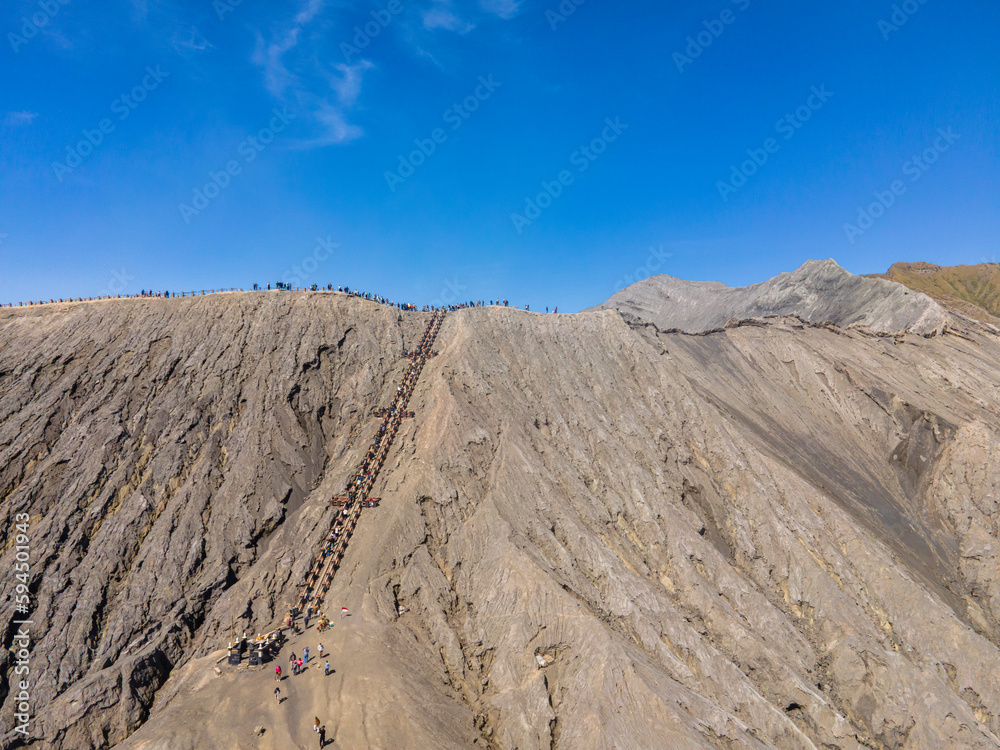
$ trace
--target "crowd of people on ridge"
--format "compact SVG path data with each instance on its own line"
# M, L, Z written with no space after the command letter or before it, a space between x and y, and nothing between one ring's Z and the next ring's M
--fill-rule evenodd
M504 299L469 301L441 306L425 305L421 307L411 303L396 302L375 293L358 291L342 285L335 288L331 283L325 286L313 284L308 287L295 287L283 282L277 282L272 286L269 282L264 289L256 283L252 285L252 291L268 291L275 290L288 291L337 292L371 301L404 311L434 312L439 311L456 311L462 309L496 306L509 307L509 301ZM74 303L118 299L163 298L182 298L200 296L211 294L250 291L239 288L220 288L177 292L142 290L136 294L112 294L100 296L86 297L53 298L46 300L13 303L9 302L0 306L8 308L34 306L59 303ZM530 306L526 303L523 310L530 311ZM557 306L552 312L558 313ZM546 314L550 310L546 306Z

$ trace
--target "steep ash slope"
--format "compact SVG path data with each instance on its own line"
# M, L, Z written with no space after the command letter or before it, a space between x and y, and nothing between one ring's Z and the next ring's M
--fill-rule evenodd
M328 691L321 682L301 713L326 715L339 744L362 747L417 747L410 732L395 732L396 721L434 726L433 747L463 747L448 720L458 716L481 731L478 743L491 748L995 748L1000 714L997 559L998 473L988 458L998 447L1000 361L996 337L971 329L938 337L884 338L784 319L698 336L661 333L651 326L628 327L614 311L580 316L544 316L496 309L454 312L442 332L442 355L431 363L413 402L418 416L403 435L383 482L378 520L364 518L330 601L349 604L354 616L325 638L345 676ZM177 731L196 706L245 700L277 737L294 737L300 713L259 702L269 677L179 681L166 705L125 747L237 747L238 724ZM448 685L456 707L431 715L400 687L421 680ZM256 747L284 747L265 734Z
M433 570L400 581L431 623L440 590L457 598L450 625L461 643L481 643L458 673L501 747L612 747L692 746L854 747L859 742L890 747L995 747L999 705L996 579L997 472L984 460L997 445L997 339L893 342L789 321L698 337L629 330L614 314L551 319L499 312L486 321L457 315L431 409L440 416L415 441L434 450L444 488L412 491L420 498L441 579L433 588ZM939 450L955 457L972 483L953 489L951 500L970 513L975 531L954 529L925 485L955 480L934 460ZM552 665L537 672L534 654L554 658Z
M861 325L877 332L892 334L910 332L927 335L940 332L945 322L945 314L931 298L889 281L852 275L832 260L808 262L794 272L781 274L768 281L735 289L716 282L693 282L662 275L638 282L619 292L597 309L614 309L652 322L664 330L674 329L694 333L722 328L732 319L742 320L770 315L795 315L813 323L831 322L842 327Z
M1000 533L1000 470L1000 342L992 332L958 320L942 335L885 337L779 317L701 335L667 333L609 310L574 316L542 316L501 308L450 313L411 403L417 418L405 424L380 479L381 508L365 511L328 601L353 612L322 638L339 673L325 681L314 672L287 682L290 701L276 706L268 672L212 672L229 627L263 629L289 601L331 514L323 500L341 487L375 423L364 414L385 392L386 377L426 320L335 296L263 294L197 302L209 308L154 307L174 328L198 330L196 322L227 315L228 335L174 335L171 350L193 366L174 396L202 388L205 354L258 330L280 342L242 357L259 401L240 412L249 429L226 432L227 464L209 455L179 483L190 495L156 517L159 589L145 580L127 530L86 548L122 562L105 575L135 618L123 639L107 626L97 629L94 649L108 656L64 682L43 726L54 747L103 747L123 739L173 664L147 723L121 745L138 750L305 746L314 713L343 747L634 748L996 748L1000 742ZM55 664L81 642L58 613L80 605L89 565L57 578L59 554L78 560L80 546L59 539L60 528L84 535L85 508L55 524L62 501L77 506L93 489L76 464L57 472L12 440L28 430L9 428L0 443L23 466L4 502L14 512L32 506L34 544L53 551L39 558L40 633L57 633L38 644L38 664ZM82 318L103 313L95 305L76 322L5 319L3 347L22 346L22 370L0 365L0 430L31 423L20 414L59 414L70 393L61 364L93 334ZM260 528L267 504L308 467L293 492L302 506L272 516L271 534L249 531L234 541L210 528ZM104 403L145 394L141 370L85 407L110 415ZM190 406L166 417L153 452L172 450L189 418ZM296 394L297 410L286 403L321 339L334 342ZM128 452L104 454L109 477L137 477ZM183 562L203 545L211 551L187 579ZM172 514L195 514L202 524L157 526ZM124 522L132 489L100 529ZM51 476L74 482L54 497L41 492ZM101 423L79 406L70 411L93 434ZM135 652L157 667L154 680L135 668ZM213 558L239 560L202 579ZM102 350L124 334L107 321ZM86 371L100 378L111 363L97 359ZM129 687L118 704L114 674ZM142 491L153 498L166 474ZM59 446L56 434L31 444ZM316 645L312 633L292 646Z
M343 454L353 430L376 402L399 360L394 355L420 326L419 315L404 319L388 308L326 295L261 294L175 300L127 300L0 312L0 496L5 514L30 513L31 586L35 596L32 700L47 747L84 748L118 742L143 721L155 693L173 666L187 659L211 605L263 553L275 529L290 522L316 525L301 505L323 476L327 464ZM315 550L288 544L289 564L262 585L271 593L289 587ZM2 564L6 614L11 614L13 536L5 526ZM4 727L13 726L8 681L2 685ZM11 654L3 652L4 673L10 680ZM5 616L5 645L14 632Z

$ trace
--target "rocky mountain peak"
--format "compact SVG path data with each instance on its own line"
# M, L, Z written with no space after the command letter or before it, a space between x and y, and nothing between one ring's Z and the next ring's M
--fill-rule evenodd
M743 287L730 287L718 282L687 281L663 275L640 281L615 294L605 303L592 309L613 309L650 321L662 329L698 333L723 328L731 319L743 320L773 315L796 316L813 323L831 322L841 327L862 326L878 333L889 334L914 333L930 337L942 332L946 324L947 314L933 299L897 283L879 279L855 276L841 267L833 259L808 261L793 272L783 273L767 281Z

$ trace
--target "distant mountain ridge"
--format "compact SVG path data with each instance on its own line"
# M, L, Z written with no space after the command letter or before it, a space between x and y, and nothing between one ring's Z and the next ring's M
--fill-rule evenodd
M892 265L887 273L870 276L900 283L915 291L925 294L944 305L976 319L993 324L1000 324L1000 263L985 263L974 265L961 265L945 267L925 262L900 262Z
M614 309L652 322L662 329L698 333L722 328L733 319L742 320L773 315L794 315L813 323L831 322L841 327L863 326L879 333L889 334L914 333L928 337L943 332L947 319L946 312L930 297L891 281L855 276L829 258L823 261L809 260L794 272L781 274L767 281L744 287L729 287L718 282L687 281L664 275L655 276L627 287L593 310Z

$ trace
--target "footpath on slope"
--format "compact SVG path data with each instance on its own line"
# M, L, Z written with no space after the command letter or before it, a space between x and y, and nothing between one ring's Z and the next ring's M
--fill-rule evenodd
M411 395L427 360L436 354L432 347L446 314L444 311L435 311L416 350L403 352L412 361L390 405L374 413L382 418L382 422L358 470L350 477L345 488L346 496L329 501L340 508L320 551L309 572L295 608L285 620L288 624L302 611L318 611L342 562L347 546L359 520L363 508L378 506L379 499L369 497L403 419L414 415L407 410Z

